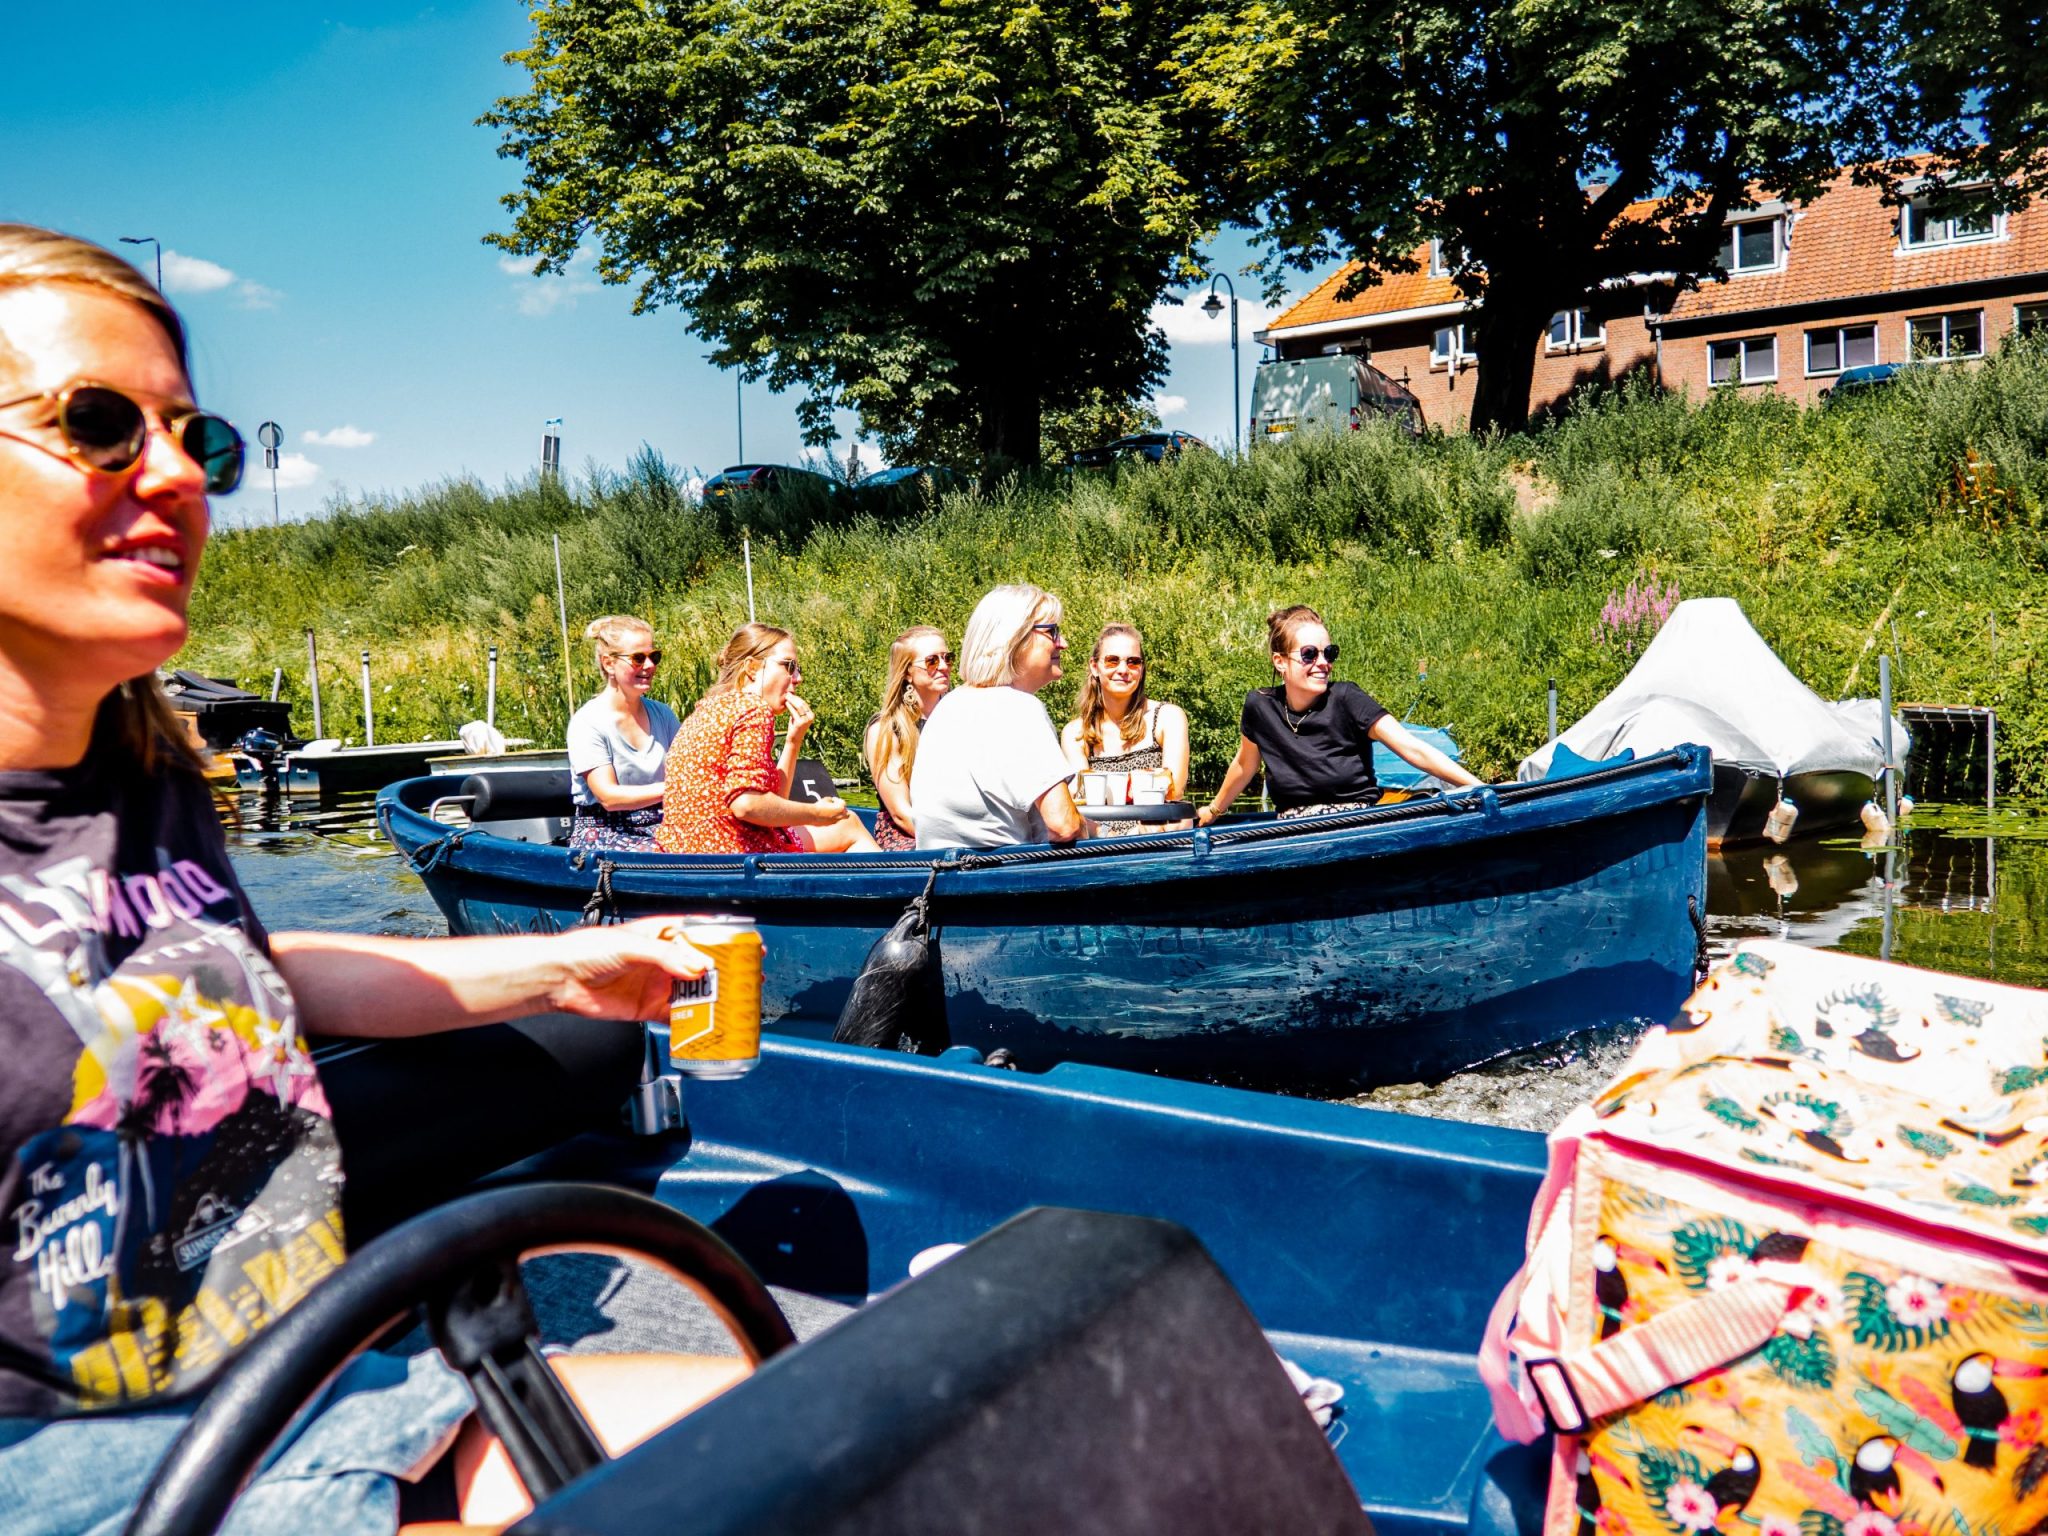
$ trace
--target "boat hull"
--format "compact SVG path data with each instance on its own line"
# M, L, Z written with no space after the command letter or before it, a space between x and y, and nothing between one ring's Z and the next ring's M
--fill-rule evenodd
M933 898L946 991L945 1041L985 1051L1006 1047L1027 1070L1070 1059L1178 1076L1273 1087L1353 1087L1434 1078L1497 1055L1594 1026L1670 1016L1691 988L1704 903L1706 755L1684 750L1572 783L1504 786L1455 809L1429 803L1347 817L1332 831L1294 822L1092 844L1082 852L939 863ZM433 778L395 787L380 798L379 817L458 933L553 931L598 915L685 911L746 914L767 939L763 1013L773 1030L817 1037L830 1032L868 949L933 875L932 854L861 859L644 857L611 865L472 831L454 835L421 812L455 783Z
M1861 828L1861 809L1877 792L1871 777L1847 769L1797 773L1781 780L1775 774L1718 761L1713 770L1714 787L1707 811L1707 833L1710 846L1766 842L1765 823L1781 795L1799 808L1791 836L1802 838Z

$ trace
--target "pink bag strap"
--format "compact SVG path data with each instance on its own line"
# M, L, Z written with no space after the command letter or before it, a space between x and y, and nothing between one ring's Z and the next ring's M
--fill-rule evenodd
M1538 1439L1546 1428L1539 1401L1514 1379L1510 1358L1510 1332L1546 1227L1558 1203L1572 1184L1578 1148L1578 1136L1562 1132L1552 1136L1548 1148L1548 1167L1531 1211L1524 1263L1504 1287L1490 1313L1478 1355L1478 1368L1492 1405L1496 1426L1503 1436L1520 1444Z
M1771 1338L1784 1318L1810 1294L1810 1287L1789 1279L1757 1274L1680 1304L1589 1347L1552 1357L1523 1361L1524 1377L1534 1389L1549 1425L1561 1433L1577 1433L1586 1424L1724 1366L1756 1350Z

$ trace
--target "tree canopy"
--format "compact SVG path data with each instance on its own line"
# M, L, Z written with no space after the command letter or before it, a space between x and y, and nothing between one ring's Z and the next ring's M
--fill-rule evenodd
M1472 427L1518 429L1527 419L1536 344L1552 316L1630 274L1672 273L1681 286L1715 274L1727 212L1757 199L1811 195L1843 164L1883 145L1875 104L1890 47L1882 0L1240 0L1193 23L1172 66L1189 102L1214 123L1210 191L1235 216L1262 229L1269 277L1348 256L1361 263L1347 294L1411 266L1420 243L1436 239L1465 297L1479 302Z
M804 394L799 410L808 441L829 441L833 408L852 407L895 458L932 458L970 441L987 462L1036 462L1044 416L1142 398L1164 373L1165 348L1148 312L1199 234L1197 203L1167 154L1174 90L1156 68L1186 16L1166 0L551 0L534 11L534 43L509 57L530 72L531 90L502 99L481 121L502 131L501 153L524 164L522 188L505 199L512 225L490 240L556 270L590 244L606 281L638 283L637 308L681 305L720 363Z

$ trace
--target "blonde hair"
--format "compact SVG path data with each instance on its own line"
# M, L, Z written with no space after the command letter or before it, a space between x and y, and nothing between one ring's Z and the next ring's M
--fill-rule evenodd
M788 631L764 623L750 622L737 629L714 659L716 676L702 697L707 700L744 686L758 673L762 660L781 643L792 638Z
M1099 662L1104 642L1115 634L1129 635L1141 648L1144 644L1143 636L1135 626L1125 623L1110 623L1099 632L1091 654L1091 668L1083 683L1077 706L1077 714L1082 726L1081 736L1084 756L1091 759L1100 754L1102 747L1102 728L1106 714L1101 682L1093 663ZM1129 730L1132 721L1142 723L1148 706L1147 673L1141 671L1138 683L1125 713L1121 751L1133 751Z
M141 308L164 331L182 370L189 372L187 338L181 319L159 291L130 264L97 244L41 227L16 223L0 223L0 291L56 284L95 289ZM167 765L198 772L200 763L153 671L121 683L102 706L102 721L108 720L122 746L136 758L146 773ZM4 334L0 334L0 362L14 353Z
M1008 686L1015 678L1015 656L1036 623L1060 623L1064 613L1059 598L1032 584L1002 585L990 591L976 606L963 635L962 650L955 676L960 685L970 687Z
M1292 648L1294 634L1304 625L1311 623L1327 628L1319 613L1307 605L1294 605L1272 612L1268 617L1269 645L1273 655L1283 655Z
M606 654L619 655L631 646L630 636L644 635L651 641L654 633L652 625L637 617L629 615L608 615L590 621L583 633L583 637L594 642L594 655L601 672Z
M868 765L872 777L878 785L891 767L900 763L903 782L908 783L919 737L920 701L909 675L919 659L916 638L929 635L944 643L944 632L927 624L906 629L891 642L889 670L882 688L878 718L883 727L877 755Z

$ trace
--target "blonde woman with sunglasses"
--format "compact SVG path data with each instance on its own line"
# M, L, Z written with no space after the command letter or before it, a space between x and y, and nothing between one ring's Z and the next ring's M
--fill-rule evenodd
M706 960L662 917L549 936L418 939L266 931L240 886L209 791L158 688L155 673L187 642L189 601L210 527L209 498L235 489L244 457L236 429L194 405L183 323L151 283L109 251L47 230L0 223L0 567L0 946L0 1408L0 1522L12 1536L118 1529L174 1434L242 1340L276 1323L364 1237L379 1164L401 1166L382 1198L429 1204L480 1174L610 1117L639 1072L641 1030L626 1021L665 1016L674 979L702 975ZM468 1388L436 1358L369 1354L334 1379L324 1406L244 1493L236 1529L389 1533L400 1489L469 1412ZM451 1051L507 1087L473 1127L455 1102L427 1128L384 1120L424 1051L447 1071ZM360 1065L314 1059L313 1035L379 1038L350 1055L398 1065L375 1104ZM575 1020L524 1019L547 1009Z
M808 801L791 798L796 766L815 714L795 689L803 676L793 636L776 626L751 622L737 630L716 657L716 679L683 725L668 754L662 821L655 834L661 850L672 853L777 853L877 851L876 844L854 812L837 795ZM779 760L774 750L775 720L786 711L791 721Z
M1180 706L1150 698L1144 637L1132 624L1112 623L1100 630L1073 718L1062 731L1062 745L1077 777L1086 772L1128 773L1164 772L1168 777L1166 799L1179 799L1187 786L1190 752L1188 719ZM1097 835L1133 835L1163 829L1137 822L1110 822L1099 825Z
M1273 801L1282 819L1337 812L1377 803L1380 793L1373 764L1373 743L1382 743L1402 759L1454 786L1475 786L1481 781L1440 751L1415 737L1371 695L1355 683L1333 680L1340 650L1316 610L1297 604L1269 615L1269 643L1276 684L1248 692L1241 719L1241 744L1214 799L1197 813L1198 823L1206 826L1222 815L1262 769L1266 770Z
M591 621L584 636L595 643L595 660L607 686L571 717L567 737L574 815L569 842L573 847L648 852L659 849L653 833L662 819L666 753L681 724L666 704L646 697L663 657L648 623L632 616L610 615Z
M882 691L879 711L867 723L864 740L865 759L880 802L875 824L875 841L885 852L915 849L916 841L909 786L920 735L927 719L951 687L954 658L941 631L931 626L916 626L901 633L892 643L888 673Z

